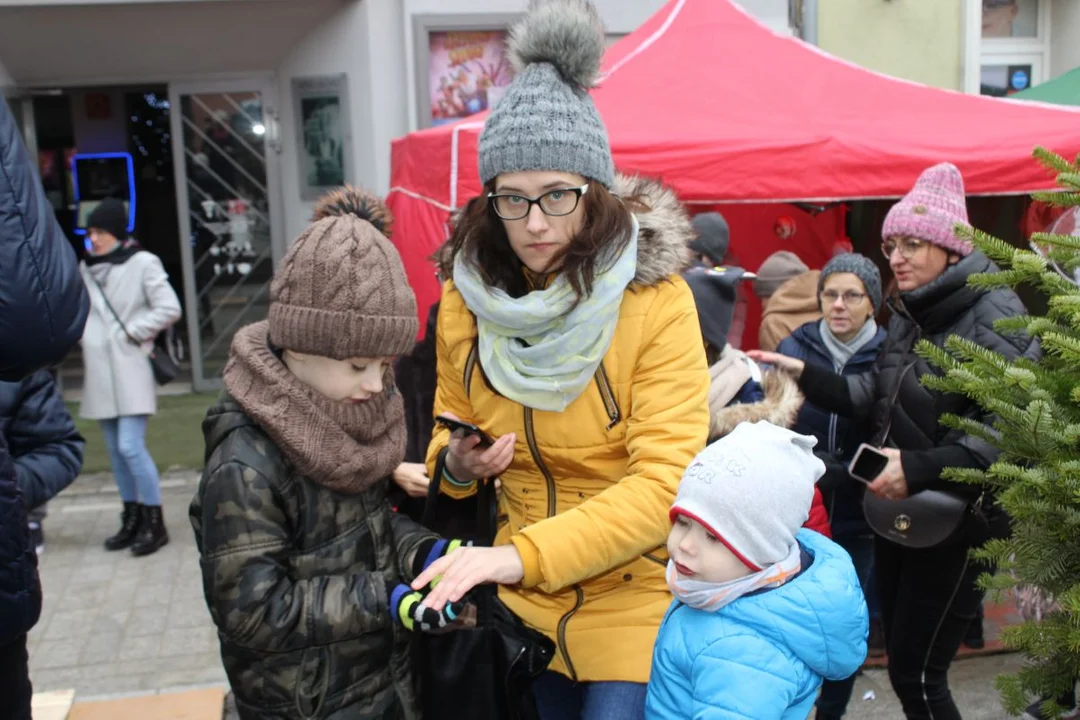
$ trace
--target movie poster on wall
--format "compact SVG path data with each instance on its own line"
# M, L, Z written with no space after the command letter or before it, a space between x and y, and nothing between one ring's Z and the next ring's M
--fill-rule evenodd
M437 126L458 120L493 107L511 82L513 72L505 53L506 31L444 31L429 33L429 93L431 112L431 125Z

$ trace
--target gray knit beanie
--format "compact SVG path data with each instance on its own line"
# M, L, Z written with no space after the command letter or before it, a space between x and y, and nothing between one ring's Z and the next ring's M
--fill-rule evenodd
M707 528L750 569L759 570L784 559L796 542L795 536L808 518L814 495L815 484L825 472L824 463L812 453L818 440L763 421L740 423L731 433L709 445L695 457L684 473L669 515L672 521L680 514L694 519Z
M771 297L779 287L789 280L810 270L795 253L788 251L778 251L769 256L758 269L753 285L754 292L760 298L765 299Z
M570 171L596 181L611 189L614 183L614 167L606 128L588 92L596 81L605 45L604 30L597 11L588 0L531 0L524 18L511 29L508 45L508 55L517 75L488 118L479 141L479 170L482 183L487 183L503 173L526 171Z
M845 253L834 257L825 266L821 272L818 285L819 309L821 304L820 296L826 280L830 275L838 273L850 273L856 275L862 282L871 301L875 314L880 308L882 297L882 289L880 272L876 265L867 257L858 253Z

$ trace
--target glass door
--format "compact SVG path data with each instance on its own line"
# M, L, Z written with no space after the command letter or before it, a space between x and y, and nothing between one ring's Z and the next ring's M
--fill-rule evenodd
M276 108L274 88L269 77L242 82L170 85L171 122L185 293L185 314L195 390L218 389L235 330L267 317L272 271L285 250L281 231Z

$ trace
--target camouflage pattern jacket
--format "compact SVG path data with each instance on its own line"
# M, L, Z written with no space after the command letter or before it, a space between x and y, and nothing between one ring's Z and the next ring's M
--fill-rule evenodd
M398 582L411 582L412 562L418 545L433 534L389 509L386 481L354 496L338 494L294 474L275 445L233 399L225 393L204 419L207 464L189 512L199 550L205 596L219 635L223 660L241 717L268 720L303 718L338 720L419 718L418 701L410 667L410 637L388 613L389 593Z

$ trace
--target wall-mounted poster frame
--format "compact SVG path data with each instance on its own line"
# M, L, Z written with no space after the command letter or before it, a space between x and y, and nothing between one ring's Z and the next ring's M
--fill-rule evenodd
M307 201L316 200L329 190L353 182L352 156L347 74L291 78L292 101L294 108L301 199Z
M521 15L510 13L466 13L462 14L420 14L413 17L414 56L417 127L421 129L453 121L487 109L495 102L512 77L512 70L503 52L507 30Z

